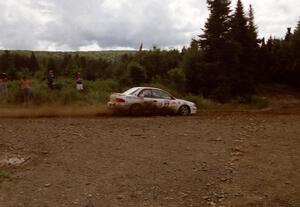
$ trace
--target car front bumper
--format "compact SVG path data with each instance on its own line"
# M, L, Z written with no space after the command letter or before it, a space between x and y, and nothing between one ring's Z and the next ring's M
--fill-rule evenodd
M197 107L196 106L192 106L191 108L190 106L191 112L191 114L196 114L197 112Z

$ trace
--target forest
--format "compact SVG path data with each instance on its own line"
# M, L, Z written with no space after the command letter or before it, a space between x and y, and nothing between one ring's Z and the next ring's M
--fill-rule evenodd
M168 90L175 95L194 97L201 97L223 103L238 99L242 102L251 102L256 93L257 86L266 84L271 85L281 84L300 89L300 22L287 29L285 37L281 38L268 37L263 39L258 37L258 28L255 22L255 13L252 7L244 8L242 1L238 0L231 10L231 0L208 0L207 2L210 13L203 28L199 28L199 35L190 41L190 45L181 49L161 50L158 46L150 49L143 49L142 44L139 50L133 51L64 52L12 51L0 51L0 73L6 73L8 80L8 97L2 98L1 102L15 103L22 102L18 82L24 76L31 80L31 101L37 104L55 102L69 103L75 101L91 103L98 102L104 103L111 92L121 91L137 85L148 85L160 87ZM49 70L53 70L56 77L56 87L54 91L48 88L46 78ZM85 91L79 94L75 89L75 76L79 71L83 79Z

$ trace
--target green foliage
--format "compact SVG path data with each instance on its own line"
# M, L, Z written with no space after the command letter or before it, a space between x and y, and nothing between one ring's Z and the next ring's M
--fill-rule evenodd
M214 62L214 61L218 62L223 61L223 56L226 52L227 46L227 42L229 41L228 36L230 28L229 26L230 18L230 0L207 0L208 8L210 12L209 18L205 24L205 28L203 29L204 33L200 37L200 46L204 52L206 61L210 62Z
M85 90L82 92L77 91L75 87L75 81L70 79L61 79L56 82L59 86L58 88L53 90L49 89L46 82L35 79L32 79L30 86L30 103L38 105L43 104L61 104L84 103L96 104L99 103L106 103L108 100L110 94L114 92L119 92L121 89L119 85L115 80L109 79L105 80L89 81L84 81L84 86ZM15 104L16 103L22 103L22 98L20 86L18 81L10 81L8 87L8 95L7 102Z
M186 96L183 98L189 101L194 102L197 106L198 110L202 111L203 110L209 110L217 108L218 103L217 103L214 101L210 99L207 99L202 96L191 95L191 94Z
M185 74L182 68L175 68L168 71L168 82L171 88L173 88L180 92L183 92L185 88L185 83L186 81Z
M230 12L230 1L224 0L208 0L208 6L210 13L209 17L205 25L204 32L200 37L199 44L202 50L198 51L191 48L194 53L188 52L184 61L192 63L190 64L185 64L187 81L187 88L189 92L201 94L205 97L213 98L221 102L226 102L239 96L248 96L254 93L254 75L255 61L257 49L256 28L254 22L253 10L250 6L250 18L246 17L241 0L238 0L236 8L232 15Z
M192 93L197 94L201 93L200 90L200 86L199 82L200 80L203 76L201 75L199 70L202 65L203 61L203 56L201 52L198 47L198 44L194 39L191 44L191 47L186 50L183 56L182 67L185 73L185 80L186 78L185 86L185 90Z
M21 102L21 96L20 85L19 81L9 81L8 84L8 93L7 102L10 103L17 103Z
M196 91L198 91L206 97L212 97L220 101L227 101L234 97L232 85L233 82L240 78L239 71L239 63L240 45L235 40L239 34L234 35L234 31L238 31L241 24L247 24L246 19L243 23L238 17L243 16L242 10L238 15L233 15L233 18L230 17L230 1L226 0L208 0L208 7L210 11L210 15L205 25L204 34L200 35L200 46L203 51L203 58L199 59L196 68L196 74L194 82L198 84ZM236 26L232 23L236 21Z
M143 66L136 62L132 62L128 64L127 69L129 71L129 75L130 81L133 85L138 85L142 83L145 83L147 79L146 72L145 68Z
M193 102L196 103L198 110L201 111L205 110L205 111L226 110L254 110L266 108L268 107L270 103L269 99L268 99L264 97L255 96L243 97L238 97L230 102L224 103L216 102L216 101L212 99L208 99L201 96L191 95L187 95L189 96L184 97L185 99Z
M265 97L263 97L255 96L255 95L250 97L250 100L245 99L243 98L240 102L240 103L244 103L249 104L252 108L259 109L267 108L270 104L270 100L269 99Z
M30 77L31 76L31 72L30 72L29 68L20 68L17 73L16 77L19 79L23 78L24 77Z
M32 52L31 55L28 66L30 70L32 76L33 75L39 70L39 65L38 61L35 56L34 52Z

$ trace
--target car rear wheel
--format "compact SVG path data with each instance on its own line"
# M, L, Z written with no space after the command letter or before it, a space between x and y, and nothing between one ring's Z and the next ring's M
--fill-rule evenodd
M178 114L183 116L187 116L190 115L190 110L189 106L185 105L184 105L180 107L178 111Z

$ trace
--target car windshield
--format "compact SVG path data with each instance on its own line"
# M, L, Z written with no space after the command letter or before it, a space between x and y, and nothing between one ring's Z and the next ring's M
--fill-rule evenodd
M131 95L133 94L138 90L140 89L137 87L129 89L121 94L126 95Z

